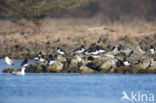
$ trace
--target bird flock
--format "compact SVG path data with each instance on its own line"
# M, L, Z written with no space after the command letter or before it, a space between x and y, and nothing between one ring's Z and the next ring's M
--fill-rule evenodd
M101 46L94 44L92 45L87 49L86 50L84 45L82 45L71 52L75 53L74 54L74 57L79 61L77 62L81 62L82 60L82 56L80 55L85 55L91 57L87 59L93 59L102 57L102 53L103 54L107 57L114 58L116 52L117 53L118 53L122 52L127 53L128 51L129 55L133 54L133 49L128 49L130 48L124 49L119 48L121 47L113 47L111 52L115 53L113 54L114 55L106 53L106 50ZM38 63L42 63L46 61L48 61L48 65L52 65L55 61L55 60L52 54L49 54L48 58L46 58L46 56L41 53L43 52L39 52L37 56L33 59ZM28 58L25 58L21 64L21 71L13 72L12 73L12 74L19 75L23 75L25 74L25 70L28 65ZM60 57L66 56L65 57L68 55L62 48L58 47L56 53L57 51L57 55L58 59ZM13 65L15 64L13 62L7 55L4 59L8 66ZM129 62L127 57L125 58L124 58L122 63L124 66L128 66L132 64L130 63ZM155 49L154 49L153 45L151 45L148 51L152 54L154 54L155 53ZM143 52L141 53L145 53L145 51L143 51L140 47L139 49Z

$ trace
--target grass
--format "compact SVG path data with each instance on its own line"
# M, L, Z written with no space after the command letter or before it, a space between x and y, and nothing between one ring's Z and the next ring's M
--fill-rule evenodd
M142 21L124 22L106 23L101 20L99 24L99 20L93 19L46 19L43 23L40 34L33 35L32 31L32 27L31 23L25 23L30 26L25 27L17 25L9 21L0 21L0 43L4 44L6 40L8 44L8 45L23 44L29 45L36 44L42 46L44 46L45 43L49 42L53 43L57 41L57 45L63 45L70 46L78 44L82 44L87 41L90 44L96 42L99 38L100 36L104 35L108 35L109 39L112 41L116 41L122 37L126 36L130 38L144 36L149 36L156 33L156 27L155 23L153 23ZM24 36L20 34L23 32L27 33L30 35L28 37L24 37Z

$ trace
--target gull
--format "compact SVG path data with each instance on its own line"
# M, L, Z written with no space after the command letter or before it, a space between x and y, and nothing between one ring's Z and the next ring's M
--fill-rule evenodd
M4 58L6 63L7 63L7 68L8 70L8 65L14 65L13 61L7 56Z
M24 67L21 67L21 71L16 71L18 72L14 71L12 73L12 74L17 75L25 75L25 71L26 67L22 66Z

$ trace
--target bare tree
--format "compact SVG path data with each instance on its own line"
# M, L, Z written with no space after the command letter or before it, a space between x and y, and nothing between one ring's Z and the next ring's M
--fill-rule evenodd
M36 28L35 29L36 31L40 31L40 27L42 23L42 22L48 15L54 11L62 9L67 9L74 8L87 5L88 4L91 2L93 2L96 0L0 0L0 15L7 16L20 20L18 19L24 19L30 21L34 24Z

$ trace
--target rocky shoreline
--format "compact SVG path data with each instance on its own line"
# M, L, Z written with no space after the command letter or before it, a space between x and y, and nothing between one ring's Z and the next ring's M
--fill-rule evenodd
M77 58L77 55L74 54L73 54L69 48L64 48L67 53L67 55L55 58L55 62L51 65L48 65L48 61L43 62L41 63L37 63L28 67L27 67L25 71L29 73L124 73L128 74L149 73L156 73L156 55L155 50L153 54L149 51L151 45L153 45L153 48L156 48L156 43L155 38L156 40L156 33L155 35L143 37L132 38L124 37L119 40L115 42L109 41L108 36L108 35L101 36L97 42L91 45L99 45L105 48L106 52L102 53L99 57L93 57L92 55L88 55L82 54L78 55L82 60L80 62ZM49 49L53 48L53 53L51 50L52 56L56 55L56 51L54 45L50 48L43 46L45 48L40 47L40 50L45 51L46 55L46 56L50 54ZM22 55L18 54L13 56L16 57L16 56L25 58L26 57L33 58L37 55L35 53L33 54L32 55L30 51L29 55L25 54L26 55ZM6 73L11 73L12 71L16 71L19 69L13 68L11 69L4 69L3 72ZM129 61L131 65L125 66L127 65L123 65L124 59L124 58L128 58L128 63ZM113 47L120 47L121 50L112 50ZM83 44L86 46L87 48L87 44ZM48 48L47 52L46 48ZM20 47L21 46L17 47L20 48Z

